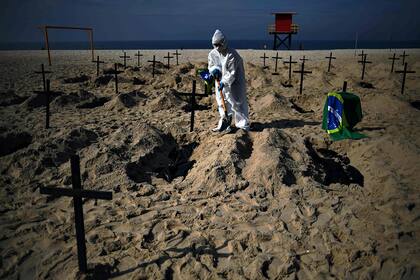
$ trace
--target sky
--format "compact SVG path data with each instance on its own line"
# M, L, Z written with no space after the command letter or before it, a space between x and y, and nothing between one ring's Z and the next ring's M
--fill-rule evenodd
M264 40L271 38L267 32L267 26L274 23L273 12L297 12L293 21L301 26L297 36L298 40L354 40L357 31L359 40L420 40L420 0L210 0L68 0L0 0L0 42L42 42L43 34L37 27L43 25L58 25L88 27L94 28L94 39L98 41L176 40L209 40L216 29L221 29L229 39L240 40ZM51 40L64 41L86 41L87 35L79 31L51 31Z

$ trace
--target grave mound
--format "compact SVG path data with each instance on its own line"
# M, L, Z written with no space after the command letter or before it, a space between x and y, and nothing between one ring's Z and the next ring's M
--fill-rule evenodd
M72 154L79 153L79 152L93 143L97 141L98 137L99 137L96 132L83 128L73 129L67 136L57 138L50 142L46 144L45 148L45 152L42 153L43 157L41 161L44 166L48 167L53 166L57 167L64 163L68 161Z
M112 110L113 109L118 109L116 110L127 108L131 108L140 104L144 105L146 101L145 102L146 97L143 92L135 91L131 91L133 92L125 93L121 93L117 96L112 99L109 103L108 108Z
M85 90L82 89L77 92L73 92L68 94L63 94L54 99L55 100L51 103L54 105L59 106L63 106L74 105L84 101L92 100L96 97L95 96L94 94Z
M46 103L46 97L45 93L41 92L43 93L37 93L34 95L30 97L24 102L23 101L22 106L24 106L29 109L39 108L40 107L44 107ZM56 98L64 94L63 92L54 91L50 91L50 102L51 102Z
M144 85L146 84L146 80L142 78L140 78L134 77L133 80L133 85Z
M175 108L182 108L185 104L186 106L186 102L174 94L175 90L170 90L167 94L162 94L152 100L149 104L150 108L153 112L163 110L167 110Z
M112 80L113 76L111 75L104 75L97 77L94 82L95 86L97 87L101 86L106 85Z
M13 90L8 90L8 91L0 93L0 98L1 98L0 102L0 106L4 107L13 105L20 104L26 100L27 98L28 97L23 97L16 94L15 93Z
M82 75L74 77L67 78L63 79L63 83L67 84L70 83L80 83L85 82L90 80L89 76L82 74Z
M76 106L76 108L85 109L90 109L103 106L109 101L112 99L109 97L94 97L94 98L84 101L80 102L80 104Z
M7 132L0 135L0 157L11 154L30 145L32 141L32 137L29 133L25 132Z

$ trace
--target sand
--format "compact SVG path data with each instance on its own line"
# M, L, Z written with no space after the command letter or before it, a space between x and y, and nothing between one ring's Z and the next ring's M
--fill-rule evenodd
M96 65L91 63L89 51L53 51L51 71L51 129L45 130L44 96L32 92L43 88L39 65L47 62L46 51L0 51L0 145L0 278L5 279L381 279L419 279L420 275L420 110L420 50L408 50L407 63L416 73L407 75L405 94L401 94L401 74L390 74L390 59L394 50L365 50L369 60L364 81L372 84L374 88L360 87L361 69L353 50L332 50L335 57L331 73L327 73L329 51L279 51L284 61L292 54L294 61L306 56L305 70L313 72L305 77L303 94L299 94L299 75L293 74L291 87L282 86L288 79L287 65L279 64L279 76L273 75L274 59L267 61L268 69L261 68L263 51L239 50L244 59L252 124L251 131L219 135L211 132L218 119L213 95L198 98L199 109L195 114L195 129L191 133L189 97L178 93L192 93L192 80L197 80L197 93L202 94L205 86L196 76L197 69L206 67L208 50L182 50L177 67L172 59L170 69L157 65L159 74L152 78L150 60L154 54L163 64L167 50L146 50L139 69L136 59L127 61L129 66L119 77L119 95L115 95L114 78L103 74L96 78ZM323 106L327 92L341 89L344 81L348 81L348 90L360 96L364 118L356 127L357 131L366 134L368 139L333 142L321 127ZM39 193L40 186L71 188L70 157L74 153L80 154L83 188L91 190L112 191L113 201L87 199L83 202L89 274L78 273L73 204L71 197L52 198ZM100 69L111 69L116 61L122 64L121 51L96 51L105 63ZM396 70L402 70L401 61L396 61ZM275 51L265 51L268 56L275 56ZM133 57L135 51L126 51Z

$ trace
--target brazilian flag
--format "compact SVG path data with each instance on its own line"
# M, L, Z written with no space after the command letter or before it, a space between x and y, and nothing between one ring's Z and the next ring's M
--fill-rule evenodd
M335 141L346 139L357 139L366 138L367 136L353 131L353 127L359 122L360 122L363 116L361 107L360 98L355 94L344 92L330 92L327 96L323 111L323 117L322 128L327 131L331 138Z
M201 78L204 82L206 86L206 90L205 94L209 95L213 92L215 81L213 77L214 76L211 76L208 70L209 69L199 69L198 68L197 73Z

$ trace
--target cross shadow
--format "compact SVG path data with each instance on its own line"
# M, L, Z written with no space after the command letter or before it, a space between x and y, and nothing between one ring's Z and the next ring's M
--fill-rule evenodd
M99 275L92 274L88 279L110 279L122 276L135 271L140 268L146 267L152 264L156 264L160 267L165 261L173 259L179 259L184 257L190 253L196 258L202 255L212 255L214 264L217 265L219 258L226 258L234 254L231 253L218 253L217 251L227 246L228 242L229 241L225 241L222 245L217 248L207 245L202 245L197 247L193 245L189 247L181 248L170 248L162 252L166 255L161 256L157 259L146 262L139 263L137 266L118 272L105 274L103 273ZM179 253L178 255L170 257L167 252ZM168 274L168 270L164 273Z
M296 120L284 119L282 120L275 120L271 122L267 123L254 122L252 123L251 124L250 130L253 131L260 132L267 128L289 128L302 127L306 125L313 126L322 124L320 122L310 121Z

